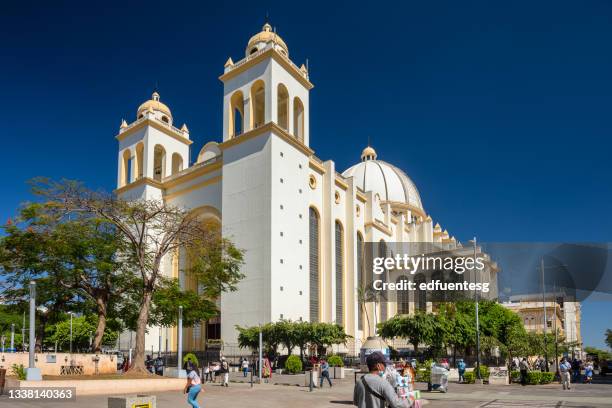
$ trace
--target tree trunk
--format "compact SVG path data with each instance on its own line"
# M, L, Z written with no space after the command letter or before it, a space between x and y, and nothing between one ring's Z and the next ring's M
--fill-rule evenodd
M149 313L152 297L152 290L145 287L136 326L136 335L134 353L132 361L132 365L129 370L132 373L148 373L145 364L145 336L149 317Z
M101 296L96 298L96 302L98 314L98 322L92 346L92 350L95 354L101 352L101 347L103 339L104 332L106 327L107 309L107 304L105 299Z

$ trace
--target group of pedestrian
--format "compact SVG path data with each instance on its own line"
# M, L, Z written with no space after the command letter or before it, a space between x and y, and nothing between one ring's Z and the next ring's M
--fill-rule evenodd
M567 357L563 357L559 364L559 374L561 383L564 390L571 390L571 383L577 383L582 382L591 384L594 370L594 364L590 360L583 364L582 361L575 358L571 361ZM525 357L517 363L514 360L511 368L520 370L520 381L522 385L527 385L527 380L528 372L533 370L545 372L552 367L554 367L554 363L550 362L548 367L546 367L546 361L539 356L531 365ZM584 370L584 379L582 376L582 370Z
M382 408L386 407L395 408L405 408L409 407L420 408L422 403L418 396L418 391L414 390L415 371L416 361L405 363L396 368L390 360L381 352L376 351L370 354L366 359L366 363L369 373L363 376L356 383L354 389L353 404L360 408Z

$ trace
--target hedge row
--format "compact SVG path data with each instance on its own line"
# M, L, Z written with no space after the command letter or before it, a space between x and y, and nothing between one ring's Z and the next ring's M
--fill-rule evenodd
M527 373L527 384L533 385L544 384L548 384L554 381L555 373L549 372L531 371ZM511 380L516 383L520 383L520 371L511 371Z

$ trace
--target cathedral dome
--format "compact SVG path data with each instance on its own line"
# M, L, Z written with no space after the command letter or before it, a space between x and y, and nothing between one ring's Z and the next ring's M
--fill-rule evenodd
M145 102L139 106L137 113L137 118L140 118L142 114L143 114L150 109L161 113L167 115L171 120L172 114L168 106L161 102L160 101L160 96L156 91L152 95L151 99Z
M382 160L377 160L376 150L369 146L363 150L361 157L362 161L346 170L342 174L345 178L353 177L355 185L365 191L371 191L379 195L380 200L398 203L405 203L424 211L418 190L412 180L400 169Z
M276 34L272 29L272 27L269 23L265 23L260 32L251 37L246 48L246 56L250 55L265 47L267 43L272 42L277 45L284 54L288 56L289 52L286 44L281 37Z

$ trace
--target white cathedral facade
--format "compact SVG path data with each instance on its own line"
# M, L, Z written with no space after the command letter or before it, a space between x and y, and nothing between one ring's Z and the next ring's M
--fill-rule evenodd
M340 323L354 340L345 351L354 354L366 338L374 333L374 324L398 313L412 313L416 306L413 298L376 305L359 306L357 293L364 242L437 242L460 246L425 210L416 186L402 170L378 158L373 148L365 147L358 163L340 174L333 161L319 159L310 146L309 93L312 88L307 69L292 62L286 43L267 25L248 42L244 58L236 62L229 58L220 79L224 87L223 110L223 142L207 142L200 150L195 163L189 163L192 142L187 126L175 127L175 118L157 93L139 107L135 122L122 122L117 138L119 142L117 193L123 199L157 199L189 209L202 218L218 223L224 235L245 251L244 277L236 292L224 293L219 300L220 317L207 326L186 328L183 337L185 350L202 350L207 339L219 338L227 345L235 345L237 336L235 325L248 326L286 319ZM174 349L176 345L175 331L152 328L147 337L147 350L158 351L158 340ZM165 259L165 275L177 277L184 288L194 284L181 271L186 259L178 255Z

